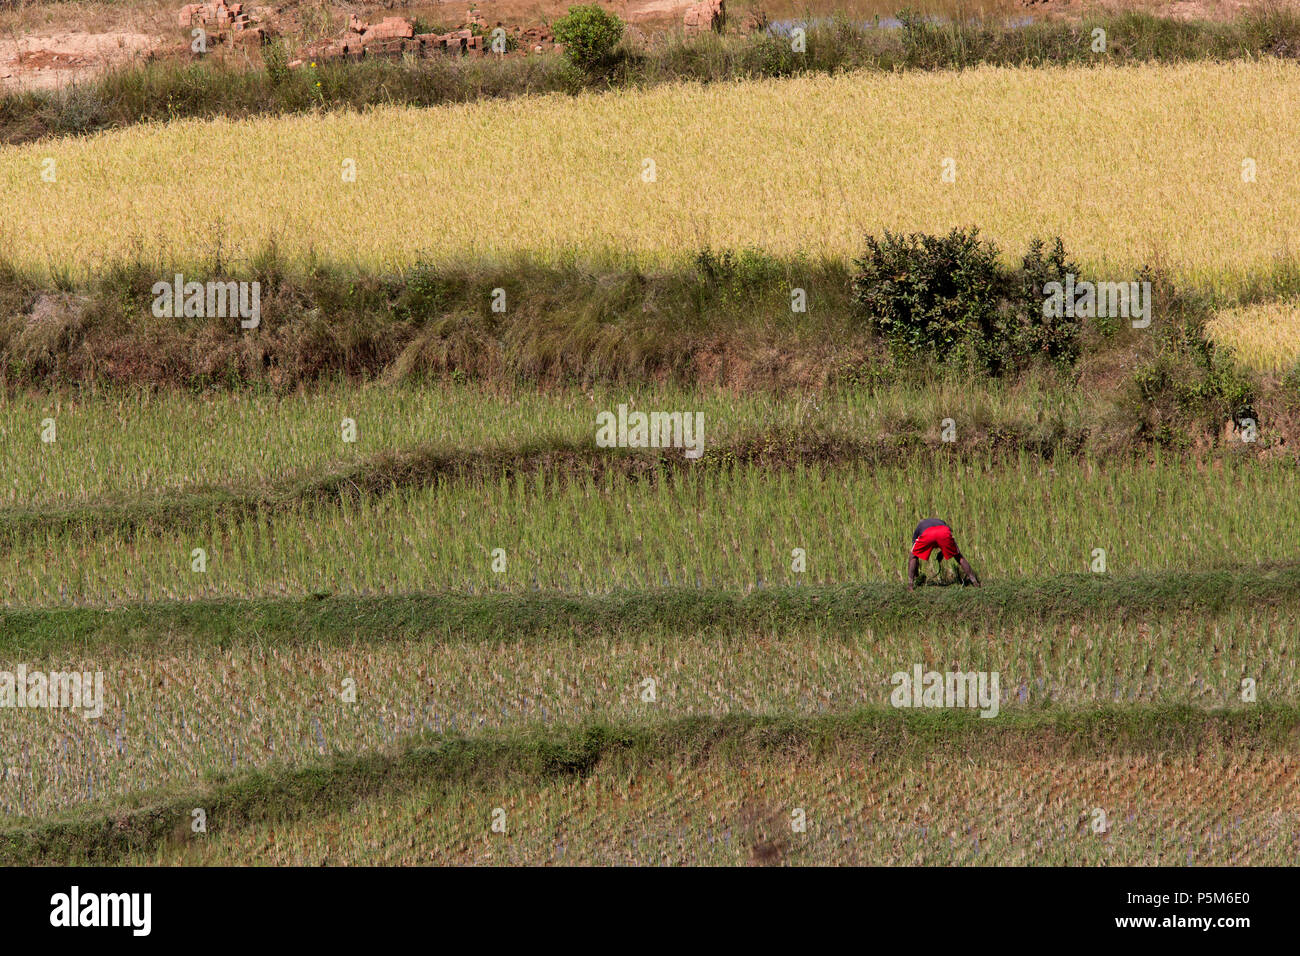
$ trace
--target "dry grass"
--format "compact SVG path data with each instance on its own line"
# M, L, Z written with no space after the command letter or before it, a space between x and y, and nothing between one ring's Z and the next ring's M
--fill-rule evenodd
M661 263L702 247L760 246L776 254L844 257L859 251L863 233L888 228L939 233L974 222L1016 254L1032 236L1060 234L1080 262L1103 277L1125 279L1142 263L1157 263L1195 281L1230 285L1249 271L1270 268L1300 242L1300 157L1287 147L1300 130L1300 64L1268 61L1097 69L977 69L962 73L858 74L773 81L664 86L645 91L474 104L425 111L394 109L244 122L184 122L0 150L0 244L19 265L87 272L135 251L164 259L237 261L272 242L297 260L317 258L395 269L422 255L439 262L536 256L542 260ZM39 179L45 156L57 161L57 183ZM940 180L944 158L956 160L956 183ZM1258 181L1242 182L1242 162L1256 161ZM345 158L358 164L355 184L341 178ZM644 159L656 161L656 182L642 181Z
M65 2L46 2L42 0L14 0L0 6L0 32L21 34L52 33L157 32L169 31L179 39L181 33L177 19L177 11L181 5L167 0L69 0Z

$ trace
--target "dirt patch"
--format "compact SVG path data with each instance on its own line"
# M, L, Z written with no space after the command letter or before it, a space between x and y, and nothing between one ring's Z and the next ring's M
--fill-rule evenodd
M692 0L646 0L642 2L626 3L627 21L633 23L642 23L671 20L681 20L687 8L693 5Z
M53 89L90 76L105 68L134 60L149 59L164 43L163 37L140 33L115 32L111 33L68 33L0 38L0 88L6 91L29 89Z

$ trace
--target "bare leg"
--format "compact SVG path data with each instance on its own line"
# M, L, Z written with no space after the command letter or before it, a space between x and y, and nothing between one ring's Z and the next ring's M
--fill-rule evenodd
M960 567L969 582L978 587L982 586L980 581L973 571L969 563L963 555L958 555L957 560Z
M909 582L908 586L909 590L914 590L919 566L918 558L914 555L910 555L908 565L908 578Z

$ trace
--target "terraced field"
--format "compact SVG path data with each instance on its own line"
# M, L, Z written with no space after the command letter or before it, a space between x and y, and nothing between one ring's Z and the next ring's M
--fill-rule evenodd
M1300 848L1300 553L1300 432L1296 156L1300 66L1281 56L1126 66L921 69L911 26L893 68L706 83L583 81L602 92L488 99L433 109L291 110L250 120L177 121L0 147L0 733L0 864L1292 865ZM223 315L157 313L146 293L180 273L264 282L268 307L252 328ZM1150 318L1046 310L1048 284L1079 268L1098 280L1151 281ZM926 561L909 589L910 531L929 516L947 519L980 581L960 581L953 562ZM673 413L696 428L653 446L601 428L614 413ZM974 225L1001 244L996 253L954 228ZM1264 45L1270 20L1239 34ZM734 55L721 39L698 55Z
M197 396L176 392L111 391L67 397L25 393L0 398L0 505L16 510L26 503L63 507L132 503L201 487L250 491L283 490L322 474L358 473L410 472L419 456L447 461L481 459L480 470L501 457L525 458L592 451L597 413L625 403L647 409L689 409L703 416L704 460L757 444L812 447L811 464L819 447L852 446L862 455L875 443L887 450L912 442L939 445L944 418L961 415L960 448L998 432L1032 438L1053 428L1067 435L1085 430L1104 404L1103 397L1030 382L1016 387L987 381L977 388L942 382L872 394L865 390L808 391L777 402L764 393L666 386L538 390L519 387L495 389L449 383L437 388L339 384L284 395L209 391ZM55 419L55 442L39 441L45 418ZM346 417L356 423L355 442L345 443L340 426ZM666 451L680 466L681 451Z
M576 395L527 400L476 443L465 447L477 406L472 392L453 394L445 407L432 395L412 390L354 397L348 410L377 427L362 449L430 434L436 441L393 463L341 440L341 396L214 406L175 414L176 401L96 401L69 412L57 443L38 441L39 408L21 410L29 425L0 436L18 451L0 480L29 504L0 510L0 530L9 540L0 560L0 603L12 607L280 596L317 592L365 596L437 591L560 591L575 594L674 586L744 590L773 585L900 581L910 514L962 514L956 526L967 553L1005 578L1087 572L1101 550L1108 573L1240 566L1276 559L1254 547L1277 527L1300 523L1297 475L1290 463L1227 460L1205 470L1171 456L1139 462L1040 461L1020 452L1001 460L990 447L972 457L927 450L923 440L936 430L919 420L904 464L839 462L834 457L861 455L884 411L849 393L814 410L799 403L757 416L752 400L704 402L704 439L699 460L667 448L654 457L595 446L594 402ZM761 467L744 467L736 457L773 438L787 437L794 449ZM527 420L533 456L500 451L510 428ZM1006 510L1037 515L1032 533ZM809 430L822 437L822 448L798 442ZM167 415L195 426L166 430ZM289 472L288 461L316 464ZM135 436L115 441L117 427ZM175 472L182 461L195 478Z
M39 447L40 402L11 400L12 501L0 514L4 537L0 654L31 671L101 673L103 714L88 720L84 709L0 710L0 847L10 860L401 863L1247 862L1283 860L1294 842L1295 809L1267 798L1294 770L1292 710L1300 701L1294 646L1300 569L1258 542L1297 520L1294 466L1237 456L1208 462L1170 454L1129 461L917 445L895 460L818 460L832 444L764 462L735 452L807 425L856 449L892 412L861 393L828 394L814 405L697 394L723 445L701 458L595 447L591 400L563 393L522 398L478 437L471 423L490 403L481 391L408 389L258 398L89 397L59 410L59 441ZM892 704L897 674L923 670L997 673L992 720L972 715L966 731L998 752L1001 727L1045 720L1059 728L1103 718L1132 724L1125 735L1073 753L960 758L942 742L943 722L917 732L936 749L917 765L888 758L836 724L912 718ZM635 754L601 750L579 767L531 776L506 757L484 780L465 766L433 781L415 756L429 748L463 747L463 759L573 732L640 736ZM746 755L752 735L687 761L672 742L684 720L719 729L736 718L839 726L836 750ZM909 524L923 513L961 515L957 535L986 583L975 592L936 568L916 594L902 588ZM1266 757L1185 728L1259 718L1272 721ZM355 452L331 434L344 407L377 428ZM1237 768L1204 784L1199 803L1178 804L1179 783L1212 765ZM418 767L386 791L348 761ZM203 835L169 823L181 802L207 810ZM1118 829L1096 833L1079 822L1091 804L1107 808ZM1201 741L1176 758L1162 752L1170 726ZM93 821L103 816L141 821L106 839ZM498 806L513 820L503 835L478 826ZM300 778L325 788L309 801L293 794ZM794 832L787 818L799 807L817 826ZM1200 807L1232 807L1207 824ZM208 565L196 572L191 549L202 546ZM392 469L392 460L442 465Z
M1294 462L1248 448L1108 450L1098 431L1110 398L1046 380L918 389L843 388L782 396L663 385L637 390L492 390L473 385L335 386L301 392L11 394L4 403L0 525L0 660L27 673L98 673L104 691L97 708L0 708L0 857L11 862L310 863L1287 863L1298 833L1291 803L1300 698L1295 651L1300 569L1277 530L1300 523ZM596 412L616 404L701 411L705 454L596 446ZM985 587L963 588L931 562L916 593L903 588L909 528L925 514L947 515ZM986 712L896 708L897 675L917 670L997 675ZM960 417L958 441L942 440L948 409ZM343 418L357 423L356 442L343 441ZM1112 822L1094 831L1094 809Z
M127 857L135 865L233 865L250 861L268 865L336 865L362 862L385 865L882 865L1290 865L1299 849L1295 755L1137 756L1062 761L1045 756L978 761L940 754L911 769L840 751L815 757L728 759L626 770L603 767L586 779L448 793L438 788L417 788L399 800L370 800L308 822L265 823L231 836ZM968 812L972 804L997 809L975 820ZM505 829L494 833L488 825L499 808Z
M75 711L46 710L7 736L5 770L15 785L4 789L0 813L22 816L67 809L86 799L122 798L156 787L187 785L217 772L306 765L330 753L397 753L429 734L528 731L589 723L654 725L688 716L841 714L889 707L893 675L917 663L999 673L999 714L1062 713L1119 705L1242 709L1242 678L1256 680L1263 700L1274 703L1300 700L1294 653L1297 630L1291 603L1262 608L1233 606L1213 614L1163 610L1117 626L1105 614L1070 622L940 623L919 633L907 624L860 624L835 613L815 625L776 621L735 628L681 629L666 621L640 628L552 627L542 639L481 641L458 639L279 644L240 643L215 651L194 645L151 648L149 653L103 652L30 661L30 670L102 671L110 696L103 718L91 722ZM342 701L348 678L352 680L356 703ZM643 700L647 679L655 684L654 701Z

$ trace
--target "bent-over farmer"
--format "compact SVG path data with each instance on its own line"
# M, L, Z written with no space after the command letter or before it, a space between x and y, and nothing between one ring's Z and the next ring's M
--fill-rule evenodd
M981 586L978 578L956 544L951 528L946 522L936 518L926 518L919 522L914 532L913 543L908 564L909 591L915 588L920 561L927 560L936 548L940 551L940 561L946 558L956 560L966 583Z

